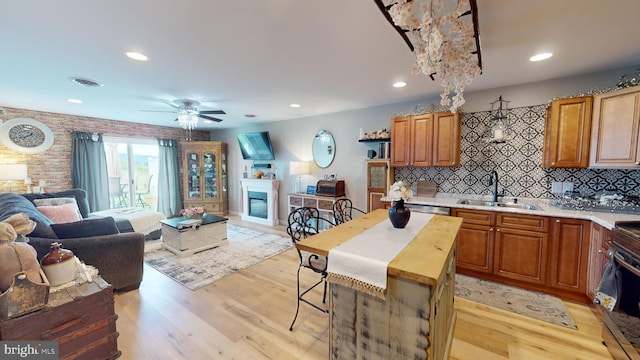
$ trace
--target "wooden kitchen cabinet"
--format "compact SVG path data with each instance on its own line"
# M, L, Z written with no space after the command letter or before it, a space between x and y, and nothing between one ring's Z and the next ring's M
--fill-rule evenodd
M582 97L553 100L551 105L547 112L545 128L543 154L543 168L587 168L589 164L589 155L590 149L593 96Z
M391 166L395 167L458 166L460 161L460 118L458 113L443 112L439 113L393 118L391 126Z
M210 213L220 216L228 214L227 164L226 155L227 143L215 141L187 141L181 143L183 179L183 202L185 208L194 207L203 207Z
M552 227L551 248L550 286L568 291L584 294L586 293L587 279L587 275L591 222L586 220L559 218L554 218Z
M533 284L542 285L546 284L548 263L548 217L465 209L452 209L452 215L464 219L457 238L457 260L456 265L458 269L467 270L474 275L487 274L489 279L510 279Z
M463 223L458 232L458 236L456 244L456 267L459 269L465 269L490 274L493 270L494 236L495 212L463 209L452 209L452 216L463 218Z
M600 283L605 266L609 261L607 252L611 243L611 232L610 230L595 223L592 223L591 228L591 238L589 246L589 260L587 276L587 295L591 301L593 301Z
M548 263L548 217L507 213L498 213L496 219L494 262L493 273L501 277L541 285L546 284Z
M592 133L591 138L590 168L640 168L640 86L637 86L594 96Z
M393 180L393 172L390 166L389 160L377 159L372 160L366 160L366 164L367 170L366 174L367 190L367 213L377 209L388 207L389 203L381 201L381 198L385 196L387 191Z

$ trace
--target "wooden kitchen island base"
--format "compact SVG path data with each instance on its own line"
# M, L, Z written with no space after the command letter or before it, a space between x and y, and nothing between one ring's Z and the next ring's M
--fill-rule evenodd
M330 359L448 359L456 317L453 305L455 266L455 262L450 262L444 281L436 286L434 291L432 286L400 278L389 277L386 300L337 284L331 284L330 317Z
M439 360L448 359L456 317L453 305L456 255L455 250L456 236L462 222L462 218L434 215L422 228L406 247L388 264L385 300L337 283L330 283L329 313L330 319L330 359L434 359ZM323 256L328 255L330 250L383 222L389 222L386 209L379 209L296 243L298 249L313 252ZM420 221L417 215L409 221Z

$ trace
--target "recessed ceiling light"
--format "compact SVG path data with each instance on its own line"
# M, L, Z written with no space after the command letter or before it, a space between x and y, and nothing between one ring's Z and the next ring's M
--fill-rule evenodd
M66 100L70 103L78 104L82 104L83 102L83 101L79 99L70 98Z
M406 82L402 81L398 81L393 84L393 87L397 88L401 88L406 86L407 84Z
M257 116L254 114L245 114L244 116L248 118L254 118Z
M533 56L528 59L532 62L535 62L545 60L551 58L553 54L548 52L544 52L546 53L540 53Z
M294 108L298 108L302 106L301 105L296 103L292 103L291 105L290 103L290 107Z
M147 61L148 59L149 58L145 55L137 52L127 52L126 54L129 58L140 61Z

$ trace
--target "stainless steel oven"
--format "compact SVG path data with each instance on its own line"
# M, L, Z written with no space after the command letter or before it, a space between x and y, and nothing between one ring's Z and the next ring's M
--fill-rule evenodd
M611 312L604 311L604 318L603 339L614 359L627 359L640 360L640 222L618 222L612 232L610 252L615 262L620 266L622 278L622 287L619 292L616 308Z

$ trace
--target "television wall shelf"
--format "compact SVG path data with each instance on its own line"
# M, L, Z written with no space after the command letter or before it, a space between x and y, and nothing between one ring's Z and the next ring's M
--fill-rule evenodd
M362 139L358 140L359 142L366 143L375 143L386 142L390 142L390 138L383 138L381 139Z

